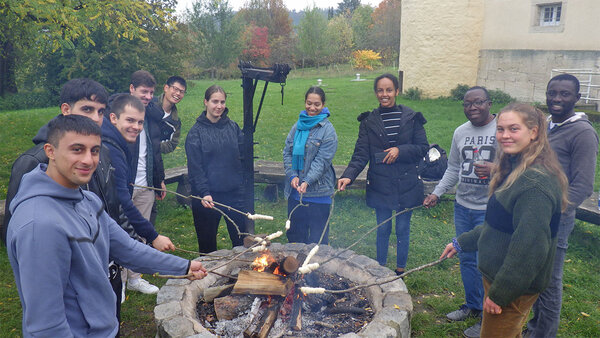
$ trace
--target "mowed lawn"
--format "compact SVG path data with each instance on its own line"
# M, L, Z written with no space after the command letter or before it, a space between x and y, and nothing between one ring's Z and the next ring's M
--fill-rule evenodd
M281 87L277 84L269 84L255 134L255 155L260 159L281 161L281 152L285 138L303 105L305 91L320 78L327 96L326 104L332 113L330 119L335 127L339 140L338 151L334 159L334 164L347 164L351 156L358 131L357 115L378 105L373 93L373 78L382 72L360 72L365 81L352 81L354 71L321 70L292 72L284 88L284 102L281 106ZM564 337L600 337L600 227L579 221L572 236L565 266L565 280L563 310L559 334ZM432 268L410 275L405 281L412 296L415 309L411 322L414 336L461 336L463 330L473 324L475 320L459 323L450 323L445 318L445 313L452 311L462 304L464 297L457 259L452 259ZM436 260L444 246L454 235L452 195L435 208L417 210L413 215L408 269ZM40 127L59 112L57 107L43 109L0 112L0 124L4 128L0 136L0 198L5 198L11 164L20 153L32 146L31 139ZM331 224L330 243L336 247L346 247L375 225L375 213L365 205L364 191L356 190L337 194ZM430 143L438 143L448 151L454 129L466 121L459 102L446 99L434 99L415 101L398 98L399 102L423 113L428 122L425 126ZM198 249L190 210L178 205L172 194L165 201L159 203L159 217L156 225L159 233L169 236L177 247L190 250ZM5 248L0 249L0 336L21 336L21 308ZM156 331L152 316L156 296L129 292L123 305L122 336L154 336ZM188 93L178 107L183 125L181 145L172 153L164 156L166 168L186 164L184 145L185 136L203 109L203 92L213 81L190 81ZM286 217L286 202L281 198L276 202L269 202L262 197L263 185L258 185L256 191L256 210L260 213L274 215L275 221L259 221L256 225L256 233L270 233L283 228ZM217 82L227 90L227 105L230 109L230 117L242 125L242 92L240 79ZM375 256L374 233L353 249L371 257ZM230 248L226 227L219 227L219 248ZM395 260L395 239L393 234L390 241L388 266L393 269ZM260 81L255 96L255 111L264 85ZM150 276L145 276L155 284L162 285L166 281ZM178 251L174 253L190 259L195 256ZM501 105L493 105L493 111L499 110ZM600 181L597 177L595 186L597 190Z

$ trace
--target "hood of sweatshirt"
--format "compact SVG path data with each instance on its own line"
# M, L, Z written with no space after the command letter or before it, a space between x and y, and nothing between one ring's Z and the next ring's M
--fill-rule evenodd
M19 190L10 204L10 210L12 214L19 204L32 198L42 196L46 196L63 200L77 202L81 201L84 197L81 188L75 189L67 188L59 184L46 174L47 164L41 163L33 170L23 176Z
M203 111L199 117L197 118L197 122L201 124L209 125L210 126L214 126L218 128L222 128L227 125L229 120L230 120L228 116L228 108L225 108L224 112L222 114L220 119L215 123L211 122L207 117L206 115L207 115L206 111Z
M39 129L37 133L32 140L34 144L46 143L47 142L48 132L48 126L49 122L43 126Z
M105 114L101 129L102 135L102 139L109 138L121 148L125 151L128 149L128 144L117 128L111 123L109 118Z

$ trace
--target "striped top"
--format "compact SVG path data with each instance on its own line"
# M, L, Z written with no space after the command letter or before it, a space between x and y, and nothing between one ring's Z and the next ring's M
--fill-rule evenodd
M397 146L397 136L400 130L400 123L402 111L396 104L395 106L390 108L386 107L379 107L380 113L384 127L386 133L391 146Z

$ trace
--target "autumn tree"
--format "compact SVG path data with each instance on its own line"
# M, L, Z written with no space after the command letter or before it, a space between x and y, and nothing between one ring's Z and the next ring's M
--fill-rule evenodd
M245 61L249 61L258 66L263 67L267 66L271 51L268 42L268 27L259 27L255 25L249 25L243 34L244 46L242 52L242 59Z
M328 59L327 57L329 63L345 63L349 60L352 50L352 28L346 19L342 16L337 16L328 21L327 26L327 41L328 51L327 49Z
M327 54L326 47L327 41L326 37L327 23L326 19L320 9L314 7L311 9L306 9L304 17L301 20L298 27L298 47L302 60L302 66L304 67L306 62L309 62L318 66L324 63L324 58Z
M202 67L207 68L210 72L212 77L216 78L218 68L225 68L238 57L241 49L241 43L240 38L241 26L234 18L234 13L227 0L197 0L193 5L191 10L186 14L186 20L197 39L196 50L198 56L197 60L197 64Z
M0 94L3 95L7 92L17 92L16 75L20 63L15 62L17 56L43 55L61 53L72 54L76 48L94 47L100 42L96 40L100 35L113 39L119 39L149 41L148 28L167 29L175 22L171 11L152 4L158 0L143 1L135 0L91 1L62 0L64 1L30 0L17 1L4 0L0 2L0 44L2 51L0 58L0 67L2 74L0 81ZM39 62L45 61L40 57Z
M389 63L397 61L399 55L401 20L401 0L383 0L380 4L372 13L372 19L373 23L371 33L371 47L382 55L383 59Z
M371 15L373 11L373 7L366 5L361 5L353 12L351 20L352 34L354 46L358 49L371 49L370 31L372 26L372 19Z
M289 13L282 0L248 0L240 10L237 15L246 26L253 25L261 27L267 27L268 33L268 45L271 52L271 57L269 62L280 62L283 60L291 59L291 54L289 48L291 45L291 36L293 31L292 22Z
M343 1L338 3L337 13L343 15L347 17L351 17L355 10L361 6L361 1L359 0L341 0Z

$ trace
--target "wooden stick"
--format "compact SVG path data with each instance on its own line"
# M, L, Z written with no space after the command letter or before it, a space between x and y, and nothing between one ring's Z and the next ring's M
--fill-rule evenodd
M332 329L333 329L336 327L333 325L325 322L319 321L314 321L314 324L318 325Z

